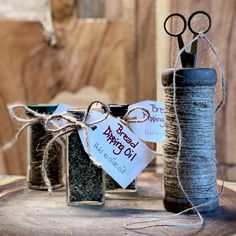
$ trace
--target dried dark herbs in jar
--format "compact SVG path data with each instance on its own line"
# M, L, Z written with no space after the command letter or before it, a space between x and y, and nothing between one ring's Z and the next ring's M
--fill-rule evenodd
M126 189L123 189L110 175L106 174L106 192L112 193L119 192L136 192L137 190L137 181L136 179L131 182L127 187ZM115 117L119 117L121 118L125 115L128 110L128 104L124 104L120 105L116 104L110 104L109 106L111 114L112 115Z
M41 166L45 148L47 144L53 137L52 133L45 131L44 124L40 123L32 124L28 129L28 169L27 180L29 188L39 190L46 190L47 188L44 182L41 172ZM63 174L62 161L64 152L62 146L56 140L52 145L48 153L47 174L52 186L52 189L56 189L63 186ZM40 105L28 105L28 108L35 111L39 113L50 115L55 111L58 105L38 104ZM33 114L27 112L28 117L33 117Z
M81 140L77 130L72 133L68 135L67 142L67 205L100 205L104 204L105 198L105 175L102 169L94 165L85 151ZM68 111L69 113L79 120L81 120L85 113L85 111L79 110ZM104 112L103 109L99 111Z

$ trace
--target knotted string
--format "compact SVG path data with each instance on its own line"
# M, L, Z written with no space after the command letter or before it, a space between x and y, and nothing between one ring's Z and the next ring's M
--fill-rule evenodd
M119 120L123 123L128 126L129 123L140 123L144 122L150 118L150 114L148 110L145 108L140 106L136 106L134 107L133 107L127 111L125 115L122 117L118 117ZM140 110L144 112L145 114L144 118L130 117L128 116L134 111L136 110Z
M197 35L180 50L176 58L174 66L173 81L173 102L174 114L176 119L176 123L178 131L178 148L176 160L176 171L178 183L181 190L184 195L192 207L173 215L163 216L156 216L154 215L142 217L138 217L136 216L129 219L131 220L124 224L124 227L129 230L136 230L154 227L161 226L183 227L194 228L202 228L204 225L204 220L198 209L205 206L209 205L213 200L203 203L199 205L195 206L184 189L180 179L179 171L179 167L180 155L182 143L182 134L181 130L180 123L177 111L176 96L176 72L179 61L180 56L191 44L199 39L204 39L210 47L216 58L217 64L221 74L221 82L222 96L220 101L216 107L215 111L216 113L224 103L226 94L225 87L225 79L223 67L220 58L217 53L212 44L208 38L204 33L201 32ZM195 223L167 223L166 221L174 219L183 214L188 212L193 211L198 215L199 221ZM222 180L222 187L218 197L220 197L223 192L224 187L224 183ZM136 220L132 221L131 219L136 219L139 218L143 219L139 221Z

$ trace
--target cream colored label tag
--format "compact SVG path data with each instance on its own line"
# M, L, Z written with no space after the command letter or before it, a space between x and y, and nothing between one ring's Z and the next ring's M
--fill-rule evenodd
M158 101L141 101L143 102L136 103L129 106L129 109L136 107L142 107L149 111L150 115L149 119L143 122L139 123L129 123L129 126L134 133L134 134L138 136L141 140L149 142L159 142L159 143L163 141L165 133L164 130L164 102ZM130 113L128 117L130 118L134 118L135 117L139 119L145 118L147 116L146 113L139 109L136 109Z

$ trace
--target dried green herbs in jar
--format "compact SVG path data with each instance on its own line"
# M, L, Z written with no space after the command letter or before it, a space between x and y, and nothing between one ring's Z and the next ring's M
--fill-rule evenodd
M136 179L131 182L127 187L126 189L123 189L112 177L107 174L106 175L106 192L112 193L119 192L136 192L137 190L137 181ZM110 104L109 106L111 114L112 115L115 117L119 117L121 118L125 115L128 110L128 104L124 104L120 105L116 104Z
M94 165L85 151L81 140L77 130L74 131L74 132L68 135L67 142L67 205L100 205L104 204L105 198L105 175L102 169ZM83 118L85 111L81 110L75 110L67 112L72 115L79 120ZM105 112L102 109L101 112Z
M43 158L45 148L47 144L53 137L52 133L45 131L44 124L40 123L35 123L28 128L28 162L29 160L28 169L27 180L29 188L39 190L46 190L47 188L44 182L41 172L41 166ZM47 174L52 186L52 189L56 189L63 186L63 174L62 161L64 152L62 147L56 140L52 145L49 151L49 154L47 166ZM40 105L28 105L28 108L35 111L39 113L50 115L55 111L58 105L38 104ZM29 112L26 114L31 118L35 116Z

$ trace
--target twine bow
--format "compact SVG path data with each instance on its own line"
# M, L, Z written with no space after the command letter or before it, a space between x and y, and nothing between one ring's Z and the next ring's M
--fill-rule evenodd
M121 118L119 118L120 121L126 125L128 125L130 123L140 123L144 122L150 118L150 114L148 110L143 107L139 106L135 106L137 107L134 107L128 110L125 115ZM145 115L144 114L144 118L130 117L128 116L135 110L139 110L143 111Z

